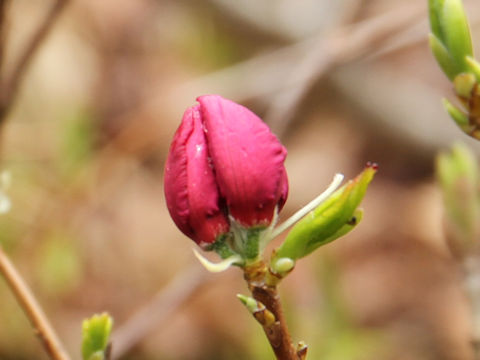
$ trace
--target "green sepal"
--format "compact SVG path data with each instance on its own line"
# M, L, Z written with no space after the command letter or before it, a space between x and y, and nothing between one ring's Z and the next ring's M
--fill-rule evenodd
M440 40L439 40L435 34L429 33L429 45L432 52L439 65L447 77L452 81L456 75L460 72L456 66L453 60L448 51Z
M260 249L260 241L261 235L265 229L265 227L253 227L246 230L246 239L243 248L243 253L244 257L248 260L257 259L259 255Z
M445 109L458 126L466 133L468 134L470 133L472 129L469 120L468 116L462 111L453 105L450 101L446 99L442 99L443 104Z
M215 251L222 259L226 259L230 257L236 253L231 249L230 242L231 233L223 234L219 235L214 243L205 248L206 251Z
M361 219L361 213L356 211L357 208L364 196L367 188L373 178L377 168L376 166L367 166L364 171L333 194L323 203L299 221L292 229L287 236L285 240L275 253L275 258L282 258L284 257L296 260L309 254L319 247L336 239L352 230L357 221L352 221L354 217L358 215Z
M113 324L113 319L106 313L101 314L97 314L90 318L83 321L82 328L82 354L83 360L103 360L105 356L105 351L107 350L109 339Z

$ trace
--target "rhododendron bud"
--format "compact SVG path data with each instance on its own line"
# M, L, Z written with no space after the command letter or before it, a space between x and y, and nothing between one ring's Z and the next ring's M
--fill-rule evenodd
M284 164L286 150L259 117L246 108L215 94L197 98L200 103L186 110L181 124L174 137L167 160L165 174L165 191L168 209L174 221L183 232L204 248L218 240L220 236L230 232L233 221L242 228L265 228L272 222L275 212L281 209L286 200L288 192L288 182Z

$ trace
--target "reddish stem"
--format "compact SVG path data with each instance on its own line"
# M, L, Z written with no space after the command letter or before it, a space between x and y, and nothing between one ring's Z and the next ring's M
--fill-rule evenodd
M302 349L300 354L293 343L289 332L278 292L276 286L268 286L265 281L267 271L265 264L262 262L250 267L244 269L245 278L254 299L263 304L275 317L276 321L271 325L263 325L263 328L269 342L276 356L277 360L303 360L305 357L306 348Z

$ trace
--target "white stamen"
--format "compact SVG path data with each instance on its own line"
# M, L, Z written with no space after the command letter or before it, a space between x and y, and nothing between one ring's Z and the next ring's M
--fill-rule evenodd
M235 263L241 263L242 259L240 255L233 255L226 259L218 263L214 263L208 260L195 249L193 249L193 251L195 255L200 262L209 272L216 273L221 272L226 270L232 265Z
M333 180L326 190L313 200L273 230L271 237L272 239L276 237L306 215L307 214L318 206L328 198L339 186L343 180L344 177L343 174L338 173L334 176Z

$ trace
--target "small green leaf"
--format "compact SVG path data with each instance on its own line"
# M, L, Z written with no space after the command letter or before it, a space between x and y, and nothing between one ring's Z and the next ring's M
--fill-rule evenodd
M449 100L445 99L443 99L443 104L445 109L448 113L450 116L456 123L465 133L469 134L472 129L470 125L468 116L462 111L453 105Z
M97 314L89 319L84 319L82 327L83 328L82 335L82 352L83 360L103 360L105 356L105 352L107 348L111 331L113 324L113 319L106 313L101 314Z
M465 60L469 68L469 71L474 74L477 80L477 82L480 81L480 63L476 61L473 57L469 56L466 56Z
M430 48L432 51L433 55L442 69L445 74L451 81L459 72L454 62L447 49L437 37L433 34L429 34L429 40Z
M321 242L317 244L315 243L313 248L308 250L311 252L320 246L327 244L347 234L355 228L359 224L363 217L363 209L356 209L353 215L349 221L345 224L337 231L333 234Z
M435 34L429 33L429 45L432 52L439 65L447 77L451 80L456 76L459 72L453 60L448 51L440 40L439 40Z
M265 306L253 298L242 294L237 294L237 297L248 310L252 314L265 308Z
M445 0L442 9L440 21L443 28L444 40L445 45L458 67L464 71L468 71L464 57L473 55L472 43L468 21L461 0Z
M441 25L441 21L439 15L441 14L441 10L443 6L445 0L429 0L429 16L431 29L433 33L437 37L443 42L444 38L444 36Z
M289 258L295 260L303 257L309 254L319 247L334 240L350 231L358 222L355 217L358 216L361 220L361 212L357 212L357 208L364 196L369 183L371 182L376 171L376 165L368 167L359 175L334 193L324 202L298 222L292 229L287 236L284 242L275 253L275 258Z
M461 0L429 0L429 11L432 34L430 34L430 47L437 61L444 72L451 80L460 73L469 71L470 67L467 60L468 57L473 55L472 41L468 21Z

